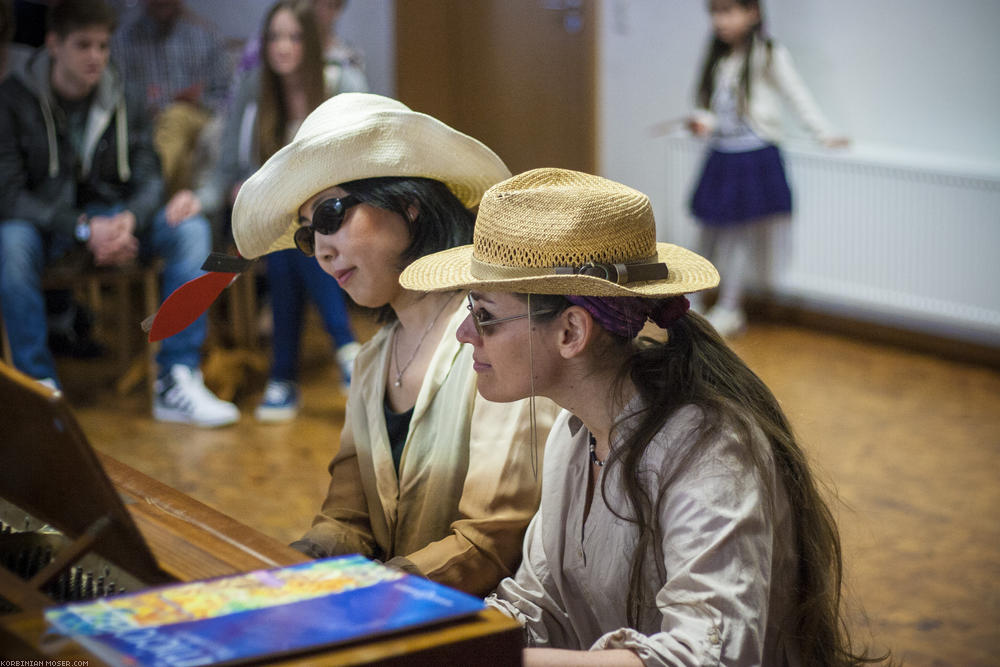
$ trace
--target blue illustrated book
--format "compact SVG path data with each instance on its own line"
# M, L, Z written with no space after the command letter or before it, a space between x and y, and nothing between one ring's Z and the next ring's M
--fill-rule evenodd
M409 575L355 555L312 561L291 566L202 581L171 585L91 602L68 604L45 611L50 633L69 635L100 658L113 664L182 667L237 662L305 651L474 614L485 608L482 600L419 577Z

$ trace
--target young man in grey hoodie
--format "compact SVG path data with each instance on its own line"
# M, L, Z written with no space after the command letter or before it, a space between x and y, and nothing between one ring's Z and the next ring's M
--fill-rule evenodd
M166 295L200 273L200 266L211 250L210 223L201 215L179 215L162 206L163 188L159 163L150 138L150 129L141 104L128 99L121 80L109 65L109 42L115 23L114 13L103 0L63 0L50 10L45 44L0 85L0 305L15 367L53 387L58 385L53 357L47 346L45 301L40 282L46 265L70 252L87 250L95 265L122 265L152 255L164 258L162 289ZM207 323L203 318L163 343L157 359L160 368L153 408L155 419L217 427L237 421L237 407L216 397L204 386L198 366Z

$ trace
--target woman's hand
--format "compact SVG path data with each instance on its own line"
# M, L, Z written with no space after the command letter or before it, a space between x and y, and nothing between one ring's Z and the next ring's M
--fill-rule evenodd
M178 191L175 195L173 195L166 206L165 212L167 224L171 227L175 227L184 220L201 212L201 200L190 190L187 189Z
M331 554L323 547L309 540L301 539L292 542L289 546L309 557L315 559L326 558Z

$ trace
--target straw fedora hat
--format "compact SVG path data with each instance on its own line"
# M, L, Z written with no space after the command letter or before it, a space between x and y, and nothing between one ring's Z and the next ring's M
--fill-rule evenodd
M561 169L546 168L527 171L495 185L483 195L475 226L473 244L442 251L416 260L400 275L400 283L407 289L426 291L472 288L487 291L598 296L666 297L712 288L719 283L719 274L708 260L691 251L672 244L656 242L656 228L650 201L644 194L619 183L593 175Z
M428 115L413 111L398 101L378 95L361 93L343 93L330 98L315 109L303 122L291 143L279 150L241 186L233 208L233 236L242 257L251 258L279 250L294 247L293 234L298 225L298 209L305 201L324 189L357 179L390 176L431 178L443 182L467 208L474 208L488 187L511 175L499 157L485 145Z

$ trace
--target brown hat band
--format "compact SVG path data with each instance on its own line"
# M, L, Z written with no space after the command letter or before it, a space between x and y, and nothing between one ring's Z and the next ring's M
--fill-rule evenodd
M474 256L470 258L470 273L478 280L494 280L515 279L557 275L585 275L603 279L618 284L666 279L669 273L667 265L662 262L648 261L658 259L655 255L633 263L614 263L610 264L589 262L577 267L563 266L545 268L497 266L477 260Z

